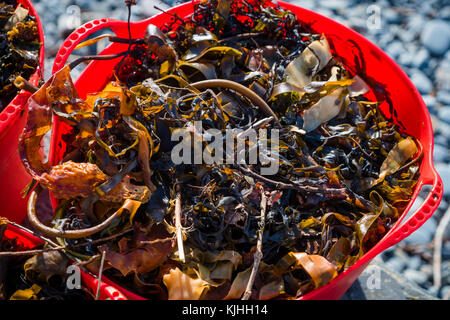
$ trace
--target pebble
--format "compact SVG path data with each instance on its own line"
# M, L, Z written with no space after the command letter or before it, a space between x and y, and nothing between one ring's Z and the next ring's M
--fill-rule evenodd
M428 94L433 88L433 84L429 78L425 75L425 73L417 69L415 69L412 74L411 76L411 80L421 94Z
M155 6L161 9L165 10L169 8L171 4L167 4L159 0L140 0L142 3L140 7L142 8L142 13L147 16L151 16L157 14L161 12L155 8Z
M314 9L316 6L316 2L313 0L295 0L291 2L293 4L306 9L314 10Z
M436 102L437 102L435 97L430 95L424 95L422 97L425 103L428 108L428 109L432 109L436 106Z
M408 269L420 270L418 269L422 266L423 262L420 256L416 255L412 255L414 256L409 257L407 265Z
M445 162L448 158L449 154L449 150L448 148L438 144L435 144L434 148L433 159L436 162Z
M439 289L436 287L432 286L428 288L427 287L427 292L433 296L438 297L439 293Z
M411 207L411 208L408 213L405 217L404 219L406 220L407 219L415 212L418 210L425 200L420 196L418 196Z
M409 52L407 51L406 51L399 55L398 61L399 63L405 66L412 66L413 64L414 58L415 56Z
M398 273L401 273L404 269L406 265L405 261L402 259L398 257L394 257L390 259L386 262L387 269L388 268Z
M449 243L448 241L443 244L442 251L443 259L448 260L450 260L450 241ZM446 230L446 234L445 232L444 237L449 237L450 235L450 231L448 227Z
M322 7L331 10L342 10L346 8L350 5L350 2L347 0L326 0L328 1L323 1L321 4Z
M422 286L423 285L428 281L428 276L424 273L417 270L411 269L406 269L403 273L403 274L407 279L416 283Z
M421 41L424 46L429 50L431 54L438 56L444 55L450 46L450 26L448 22L441 20L433 20L426 23L422 32L421 37Z
M440 290L439 295L441 299L446 299L444 298L450 299L450 285L445 285L447 286L443 286Z
M396 11L390 8L388 8L384 10L382 14L382 17L386 22L395 24L400 22L401 20L400 14Z
M443 261L441 265L441 270L442 284L445 285L450 285L450 260L445 260L447 261Z
M429 277L429 278L432 277L433 273L433 270L432 265L428 264L424 264L419 270L422 274L423 273Z
M450 90L450 61L445 60L441 62L440 62L436 69L435 74L436 80L439 84L438 89L447 91L448 93Z
M450 92L448 91L441 90L437 92L436 96L436 100L443 104L450 105Z
M434 138L435 144L437 144L446 145L448 142L448 138L443 135L439 133L437 134L435 134L435 140Z
M382 47L382 48L386 48L388 44L389 44L393 41L394 37L394 35L390 33L387 32L385 33L379 37L378 42L377 40L378 45Z
M388 45L387 50L386 50L389 56L395 60L396 59L405 51L403 44L399 41L395 41Z
M430 217L423 225L404 240L405 244L428 244L434 237L435 232L437 227L437 224L434 218L435 217ZM411 213L415 211L410 210L410 214Z
M442 180L444 185L443 190L444 196L450 196L450 165L445 163L439 163L435 164L435 167Z
M412 60L412 63L415 68L421 69L425 67L426 66L430 56L428 51L424 48L421 48L414 56Z

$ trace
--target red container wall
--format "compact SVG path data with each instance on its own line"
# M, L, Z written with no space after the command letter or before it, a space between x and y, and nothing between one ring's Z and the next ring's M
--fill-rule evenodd
M28 92L21 91L16 97L0 114L0 182L1 186L0 201L1 204L0 215L16 222L22 222L26 214L26 199L22 199L21 192L32 179L25 170L20 159L18 152L18 145L19 137L26 123L27 112L26 103L30 95ZM38 28L41 45L39 56L39 66L36 71L29 80L33 84L37 86L43 72L45 53L43 28L37 13L29 0L22 0L17 1L30 10L31 15L35 16Z
M442 181L434 169L432 160L433 142L432 128L429 113L419 93L403 71L381 50L359 34L338 23L311 11L280 1L281 6L294 12L301 22L309 26L318 33L324 33L329 41L334 55L338 57L350 71L362 77L371 87L373 100L383 101L381 107L384 113L403 128L405 132L417 138L423 146L423 156L421 163L419 181L409 205L396 224L383 239L354 265L328 284L302 297L301 299L339 299L357 278L367 265L376 255L409 235L422 225L435 211L442 197ZM119 36L127 37L127 31L125 22L106 19L101 19L89 23L74 32L66 41L61 48L55 61L54 72L62 68L71 52L78 42L89 34L99 29L109 27ZM77 90L83 99L87 93L101 90L111 77L113 67L118 60L111 61L95 61L89 64L76 83ZM60 162L65 150L65 145L61 144L60 136L65 130L64 125L55 118L50 153L50 159L53 164ZM161 14L146 20L131 25L133 39L143 37L146 27L150 23L161 27L170 20L171 15ZM422 186L427 184L434 186L423 204L403 225L401 220L405 217ZM181 17L185 17L193 12L193 4L190 2L169 10L170 13L176 13ZM101 53L110 54L120 52L127 48L125 44L112 44ZM129 293L129 298L135 299L140 297Z

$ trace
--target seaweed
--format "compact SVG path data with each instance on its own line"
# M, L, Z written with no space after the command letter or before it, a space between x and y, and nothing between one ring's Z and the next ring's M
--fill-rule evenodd
M38 30L35 17L28 14L28 10L14 1L2 1L0 4L0 57L0 112L14 99L19 90L14 84L16 77L21 76L26 79L30 78L37 68L39 64L39 50L41 45L39 38Z
M175 15L168 24L160 29L150 24L144 39L124 39L108 36L112 42L130 43L104 89L80 99L70 78L70 65L56 74L30 98L30 116L19 146L24 165L39 185L31 194L29 217L33 225L44 233L55 236L64 248L97 271L99 255L105 256L104 273L123 286L148 298L167 299L295 299L329 282L356 262L387 233L400 216L410 200L418 178L422 150L420 143L383 115L378 106L381 101L369 101L365 95L372 89L356 74L352 74L332 55L325 35L314 34L289 11L265 1L205 0L195 4L194 13L185 20ZM36 151L44 134L51 126L51 114L56 114L70 129L64 137L67 150L59 165L44 164ZM37 219L33 210L39 188L48 188L59 202L53 222L56 227L51 229ZM95 245L79 245L86 241L94 242L115 235L121 236ZM184 143L175 142L174 135L181 132L188 138ZM228 138L237 141L229 147ZM88 46L97 40L88 40Z

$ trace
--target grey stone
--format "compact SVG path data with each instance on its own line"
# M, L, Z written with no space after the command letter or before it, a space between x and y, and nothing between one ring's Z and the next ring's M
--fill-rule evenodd
M445 285L450 285L450 260L446 260L448 261L443 261L441 265L441 270L442 284Z
M448 286L443 286L440 290L439 295L441 299L446 299L444 298L449 299L450 297L450 285L446 285Z
M411 15L407 25L407 30L408 28L409 32L413 32L417 33L422 31L425 23L425 19L422 15L418 14L414 14L416 15Z
M421 272L425 274L429 277L431 277L433 274L433 269L432 265L428 264L425 264L421 266L420 271Z
M437 102L435 97L430 95L424 95L422 97L427 107L430 109L434 108L436 106L436 102Z
M445 242L443 245L442 249L443 259L450 260L450 242ZM447 237L450 235L447 231L444 236ZM448 231L448 230L449 229L445 230Z
M399 28L399 30L397 34L400 39L405 43L407 44L412 42L416 37L417 33L413 32L408 31L410 30L405 30L401 28Z
M436 136L435 134L435 140L434 138L435 144L447 145L448 141L447 137L445 137L445 136L441 134L437 134Z
M70 25L71 17L67 15L60 15L58 18L57 23L57 27L60 32L64 32L64 31L73 29L73 26Z
M415 231L403 241L406 243L409 244L427 244L432 240L437 226L436 222L433 217L431 217L417 230Z
M164 0L165 3L171 6L176 5L177 2L179 2L179 0Z
M439 121L441 120L437 119L436 123L432 122L433 124L433 128L434 130L436 125L436 131L440 133L440 134L444 136L448 139L450 138L450 124L444 121Z
M291 2L292 4L308 9L313 10L315 9L317 5L316 1L310 0L295 0Z
M403 273L404 276L410 281L412 281L420 285L424 285L428 280L428 276L424 273L417 270L411 269L406 269Z
M437 92L436 96L436 100L443 104L448 105L450 105L450 92L448 91L441 90Z
M393 41L394 37L392 33L386 32L378 38L377 44L383 48L383 49L387 49L388 44L389 44Z
M401 65L406 66L412 66L413 64L414 59L414 55L407 51L405 52L404 52L399 56L398 61Z
M435 144L434 149L433 158L435 162L444 162L448 159L449 153L449 152L448 148L438 144Z
M396 247L393 253L394 255L394 257L396 257L402 260L405 264L409 262L409 257L407 253L405 251L398 247Z
M424 232L428 232L429 234L433 236L437 228L437 224L436 219L434 216L431 217L418 229Z
M430 56L428 52L425 48L422 48L418 50L418 51L414 56L412 63L414 67L421 69L426 66Z
M427 287L427 292L431 295L435 297L438 297L439 293L439 289L433 286L432 286L428 288Z
M434 55L441 56L446 53L446 52L450 46L450 26L448 22L441 20L433 20L426 23L423 31L421 35L421 41L424 46Z
M49 59L45 59L44 64L44 80L48 80L51 76L52 74L53 60Z
M421 71L417 69L413 71L411 76L411 80L414 84L420 93L425 94L427 94L433 89L433 85L430 79Z
M389 23L399 23L401 19L400 16L400 14L396 11L390 8L387 8L382 11L382 18Z
M420 256L416 255L412 255L414 256L409 257L408 262L406 265L408 269L418 270L421 266L422 266L423 262Z
M421 196L418 196L415 200L408 213L405 217L404 219L406 220L407 219L415 212L419 209L419 207L423 204L424 200Z
M447 5L447 6L443 8L437 12L437 17L448 21L450 18L450 6Z
M437 163L435 166L436 169L438 173L442 179L444 185L443 192L445 196L449 196L450 194L450 165L442 163Z
M317 13L330 18L333 19L334 15L333 11L327 9L321 8L316 8L314 11Z
M401 273L404 269L406 265L405 261L402 259L398 257L394 257L388 260L387 259L386 265L389 269L399 273Z
M155 6L159 7L161 9L165 10L169 8L169 5L159 0L141 0L141 6L143 10L143 14L147 16L152 16L159 13L161 12L155 8Z
M399 41L393 41L392 43L388 45L387 50L386 50L389 56L395 60L396 59L405 51L403 44Z
M339 10L346 9L350 4L351 3L347 0L326 0L328 1L323 1L321 2L321 6L326 9L333 10Z
M367 29L367 19L362 17L351 17L349 20L349 26L353 29L354 29L358 32L362 33L366 33L368 31L372 31Z
M438 84L438 89L441 90L448 92L450 91L450 61L443 60L445 61L440 62L436 69L435 73L435 77L436 81Z
M73 2L81 8L87 10L92 9L92 6L97 3L93 2L95 1L89 0L76 0Z
M392 270L385 264L371 262L358 279L351 287L342 298L344 300L419 300L436 300L437 298L418 286L415 282L409 280L402 275Z

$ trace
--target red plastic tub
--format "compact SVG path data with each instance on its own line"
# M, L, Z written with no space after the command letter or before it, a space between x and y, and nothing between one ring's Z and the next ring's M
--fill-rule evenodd
M20 247L19 251L30 250L34 248L43 243L43 241L37 237L17 227L12 225L8 225L4 235L5 239L12 239L16 238L19 249ZM120 291L116 289L112 286L107 284L102 281L102 283L100 286L99 299L102 300L128 300ZM91 275L87 273L80 269L81 279L83 284L95 295L97 290L98 280Z
M421 161L419 181L409 205L392 229L368 252L355 264L326 285L307 294L299 299L339 299L357 278L371 260L380 253L408 236L422 225L437 209L443 194L442 182L433 165L432 157L433 151L433 135L429 113L419 93L406 75L397 64L380 49L358 33L330 19L313 12L294 5L279 1L279 5L294 12L302 23L310 25L313 30L326 35L333 53L339 58L350 72L359 74L371 87L372 91L369 97L374 100L385 101L380 107L387 117L392 117L394 121L402 126L406 132L419 140L423 146L423 157ZM55 60L53 72L61 70L75 46L91 34L103 28L111 28L119 37L128 37L126 22L109 19L101 19L87 23L71 34L62 45ZM90 63L82 73L75 85L81 97L85 99L86 93L100 91L110 78L117 60L108 61L95 61ZM65 129L64 125L55 116L49 159L54 166L62 159L65 147L60 138ZM149 19L131 24L132 38L143 38L148 23L161 27L172 17L163 13ZM423 203L406 222L402 222L423 185L432 185L431 190ZM167 12L178 14L181 18L192 14L195 1L172 8ZM101 54L110 54L120 52L128 47L123 44L111 44ZM131 299L141 298L136 295L122 290Z
M27 115L26 103L30 95L29 93L22 90L9 104L0 114L0 179L2 186L0 196L1 209L0 215L5 217L12 221L18 222L22 222L26 214L26 199L22 199L21 192L31 180L31 178L24 168L20 159L17 148L19 136L25 126ZM36 18L36 22L39 32L39 36L41 44L39 55L39 65L34 74L28 80L33 84L37 86L43 72L45 54L43 29L39 17L30 0L20 0L17 2L29 9L30 14Z

